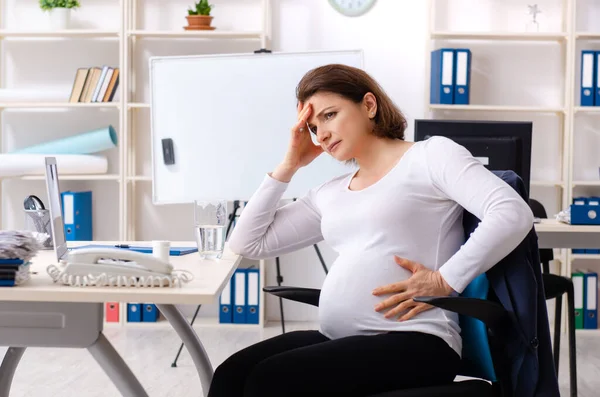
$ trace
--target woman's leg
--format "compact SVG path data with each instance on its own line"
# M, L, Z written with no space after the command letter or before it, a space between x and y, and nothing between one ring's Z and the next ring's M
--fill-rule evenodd
M458 355L441 339L432 335L414 332L397 332L370 336L353 336L329 341L316 345L298 348L267 358L254 367L247 380L243 397L330 396L336 395L351 396L365 396L386 391L447 383L453 381L457 373L460 359Z
M257 363L272 356L297 348L324 342L330 340L317 331L310 331L299 331L289 332L260 342L250 346L235 353L218 366L214 373L209 392L207 397L242 397L247 376Z

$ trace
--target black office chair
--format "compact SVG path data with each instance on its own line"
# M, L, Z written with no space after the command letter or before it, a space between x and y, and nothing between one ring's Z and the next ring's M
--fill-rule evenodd
M546 299L556 299L555 304L554 336L553 353L556 371L558 377L560 350L561 326L562 300L562 296L567 293L568 319L569 355L570 385L571 397L577 397L577 391L576 348L575 323L574 294L574 287L571 278L561 276L550 273L549 264L554 258L553 251L551 248L544 248L539 250L540 261L542 264L543 273L542 274ZM542 218L547 218L547 214L545 208L539 201L529 198L529 204L535 217Z

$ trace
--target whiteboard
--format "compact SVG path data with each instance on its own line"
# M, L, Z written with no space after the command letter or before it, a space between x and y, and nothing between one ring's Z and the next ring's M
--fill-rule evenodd
M196 199L248 200L257 189L267 173L272 171L283 159L289 142L291 128L297 120L296 99L296 87L302 76L312 68L326 64L337 63L363 68L363 52L356 51L288 53L233 54L150 57L150 77L152 156L152 187L154 204L189 203ZM302 197L309 189L337 176L351 172L355 169L339 162L324 152L309 165L300 169L291 181L283 199ZM163 153L163 139L173 140L174 164L165 164Z

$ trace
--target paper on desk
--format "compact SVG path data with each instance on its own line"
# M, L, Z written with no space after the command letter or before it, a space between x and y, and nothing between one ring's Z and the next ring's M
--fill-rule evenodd
M27 231L11 230L0 230L0 259L20 259L26 262L30 261L42 247L35 235L32 233Z
M60 154L55 155L51 154L0 154L0 178L5 177L25 176L34 175L45 175L45 157L56 157L57 165L60 174L99 174L106 173L108 169L108 162L106 157L98 155Z
M556 215L556 220L563 223L570 224L571 222L571 220L570 207L569 207L562 211L561 211L557 214Z

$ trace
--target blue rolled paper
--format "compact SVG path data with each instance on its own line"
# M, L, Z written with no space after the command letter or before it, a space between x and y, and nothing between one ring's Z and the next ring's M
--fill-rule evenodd
M88 154L95 153L110 149L115 147L117 143L117 135L115 130L111 125L95 130L60 139L47 142L15 151L12 153L43 154Z

